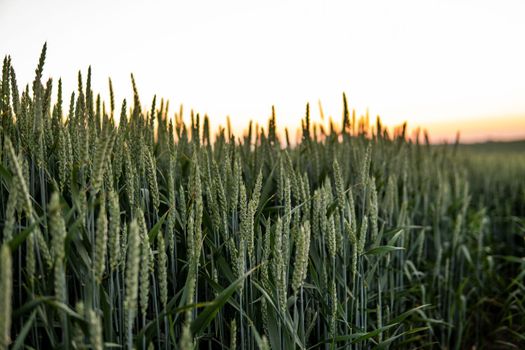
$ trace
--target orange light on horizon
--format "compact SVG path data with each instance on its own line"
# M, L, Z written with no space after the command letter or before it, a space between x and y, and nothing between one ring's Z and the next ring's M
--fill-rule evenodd
M431 142L436 143L446 141L450 142L454 140L456 131L460 133L460 142L468 143L472 143L490 141L502 141L525 140L525 115L519 116L504 116L484 117L470 118L466 120L458 119L454 121L435 122L427 123L424 127L429 130Z

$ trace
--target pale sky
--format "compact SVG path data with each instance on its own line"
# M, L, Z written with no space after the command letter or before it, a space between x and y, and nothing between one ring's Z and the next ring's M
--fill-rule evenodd
M62 78L67 96L76 86L77 71L92 66L94 90L108 99L107 78L112 78L118 100L131 97L130 73L134 72L143 104L148 107L154 94L169 99L172 113L183 103L186 112L191 109L210 116L212 125L223 124L229 114L236 129L243 129L251 118L265 125L273 103L276 107L278 125L298 127L307 102L311 103L314 120L318 118L318 99L322 102L324 112L340 123L342 110L342 92L346 92L349 104L358 114L380 115L389 126L407 120L410 126L428 127L435 140L446 137L453 138L458 128L463 130L463 140L497 139L525 137L525 0L429 0L321 1L314 0L214 1L154 1L0 0L0 56L11 55L20 86L31 83L42 45L47 40L48 50L44 77Z

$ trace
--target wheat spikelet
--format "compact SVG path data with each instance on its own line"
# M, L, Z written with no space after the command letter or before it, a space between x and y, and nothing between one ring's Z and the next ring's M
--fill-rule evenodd
M270 220L267 220L266 225L266 231L265 231L263 244L261 262L262 263L261 270L261 280L262 284L265 289L269 289L270 285L269 272L270 259L271 249L271 229Z
M67 303L67 290L65 278L65 269L64 264L62 260L56 260L54 267L54 290L57 300L65 304Z
M260 193L262 185L262 174L260 171L257 177L252 196L248 204L247 213L247 220L245 229L248 231L246 235L247 239L247 243L248 255L251 262L255 261L254 249L255 251L254 238L254 218L258 205L259 205Z
M327 233L327 247L329 256L333 259L336 255L337 251L337 245L335 227L334 216L336 215L333 215L328 218Z
M82 347L84 342L84 332L82 328L78 323L74 323L73 331L73 335L72 339L73 343L73 347L77 348L78 349ZM84 303L81 301L75 305L75 310L77 314L84 318L85 310Z
M194 172L192 186L192 190L195 202L194 201L195 213L194 231L195 253L194 252L195 258L196 270L198 269L200 258L202 243L202 228L203 206L203 195L202 188L200 167L196 156L193 161L194 167Z
M190 326L187 321L185 322L182 328L182 335L180 339L179 345L179 349L182 350L193 350L194 348L193 340L190 328Z
M65 223L62 216L58 193L54 192L51 197L49 206L50 218L50 228L52 239L52 244L51 248L54 259L54 290L58 300L65 304L67 300L67 294L65 278L65 268L64 266L65 250L64 244L67 233Z
M241 177L242 173L240 161L238 159L234 159L234 169L232 177L229 177L231 183L229 191L230 195L229 202L231 213L235 212L237 210L239 203L239 187L242 181Z
M120 258L118 264L121 265L125 266L126 264L127 255L128 239L129 232L128 227L126 222L124 222L122 227L122 231L120 247Z
M296 243L296 252L294 264L294 272L292 278L292 289L296 292L302 285L306 276L307 272L309 255L310 239L310 227L309 222L306 222L301 226Z
M125 285L125 293L124 308L128 315L128 327L131 327L137 308L138 286L139 267L141 254L140 249L140 229L135 218L131 223L129 227L127 254L126 274Z
M352 259L352 263L351 272L354 280L357 272L358 249L358 241L355 230L354 229L345 218L344 227L349 239L352 245L352 254L353 252Z
M339 210L343 210L345 206L345 195L344 182L341 170L338 162L336 158L333 164L334 178L335 186L335 190L337 201L337 203Z
M94 266L94 270L95 278L100 284L105 271L106 263L107 248L108 234L108 230L106 208L106 200L104 194L100 199L100 206L96 226L95 249Z
M335 279L332 279L330 285L329 289L330 293L330 302L331 310L329 322L329 330L330 338L334 338L336 335L337 330L336 329L337 310L338 300L337 296L336 283Z
M104 346L103 347L103 342L102 327L100 318L94 310L87 310L87 319L89 326L89 339L93 350L103 350Z
M30 288L34 286L34 279L36 268L35 244L35 235L33 231L29 235L26 241L26 256L25 265L28 277L28 284Z
M180 211L181 222L183 230L186 229L187 225L187 206L184 188L182 187L184 186L180 185L178 193L179 193L179 195Z
M112 272L116 269L119 263L120 259L121 252L120 231L120 209L118 193L111 189L108 196L109 216L109 226L108 231L109 247L110 269Z
M376 186L374 178L370 177L369 180L369 187L368 191L369 195L369 211L371 230L370 238L372 242L376 242L375 241L378 235L378 202Z
M78 210L78 213L79 217L83 219L83 223L86 224L86 221L88 213L88 206L86 192L87 191L81 190L78 193L78 198L75 199L75 204Z
M303 204L303 209L302 211L303 215L302 220L303 222L310 221L311 219L311 207L312 207L310 195L310 185L308 177L308 175L305 171L301 179L301 182L302 196L304 200L302 204Z
M152 202L155 212L159 212L158 211L160 204L160 198L157 180L156 167L156 162L154 157L147 147L145 150L146 170L149 187L152 198Z
M149 276L151 264L150 253L151 255L151 250L149 242L149 238L147 234L147 230L143 212L140 208L137 213L138 217L138 223L140 231L140 255L139 290L139 300L142 314L145 315L147 310L149 298L150 288L150 280Z
M7 244L3 244L0 249L0 257L1 261L0 268L0 342L0 349L7 349L11 341L10 337L11 329L11 316L13 283L12 276L13 273L12 268L12 259L10 250Z
M348 215L347 215L350 221L350 224L354 232L357 232L357 224L355 208L354 199L352 188L350 188L347 195L348 199L348 206L347 204L348 210Z
M21 202L28 218L32 219L32 206L31 199L28 188L26 182L24 178L23 170L20 164L12 144L9 138L5 138L5 146L12 166L14 170L14 174L16 179L16 186L20 192L21 197L20 197L23 201Z
M241 182L239 186L239 208L240 226L240 230L239 235L242 240L248 240L249 228L248 229L249 221L249 211L246 199L246 189L245 184Z
M276 286L279 303L279 308L284 315L286 308L287 293L286 282L286 267L284 262L283 251L283 239L282 220L278 218L275 229L274 238L274 245L272 261L272 265L274 276L275 286Z
M239 244L238 252L236 261L235 266L236 277L239 278L243 276L245 272L246 268L246 244L245 240L241 237ZM239 294L243 294L242 293L244 286L244 281L240 284L239 290Z
M235 350L237 349L237 329L236 320L237 319L233 318L230 324L230 349Z
M368 142L366 150L365 155L361 160L361 168L359 174L358 180L360 185L363 189L366 187L367 183L368 176L370 169L371 158L372 144Z
M175 170L176 154L172 152L169 157L169 161L167 179L169 209L167 220L166 229L166 233L169 252L169 256L174 256L175 248L175 235L176 213L176 203L175 180Z
M111 151L113 139L113 135L107 135L99 139L97 144L93 162L92 181L92 189L94 193L98 193L102 186L105 172L108 169L106 164L109 158Z
M366 243L366 239L368 226L368 218L369 217L365 216L362 221L361 224L359 236L358 241L358 251L360 255L364 252L364 248Z
M167 261L166 248L164 238L162 232L159 232L157 236L157 242L158 258L157 262L158 266L159 284L161 304L165 308L167 304L168 295L167 278Z
M125 172L126 173L125 180L125 184L128 201L129 205L131 206L135 205L135 187L136 177L135 168L132 162L129 147L127 143L124 143Z
M16 191L16 186L9 194L5 211L6 220L4 224L2 242L10 241L13 235L14 229L15 231L16 217L15 212L17 204L17 194L12 191Z
M62 215L58 192L54 192L51 197L50 204L49 203L50 223L49 221L52 239L52 243L51 250L55 260L63 260L65 256L64 245L65 240L67 233L66 227L64 219Z

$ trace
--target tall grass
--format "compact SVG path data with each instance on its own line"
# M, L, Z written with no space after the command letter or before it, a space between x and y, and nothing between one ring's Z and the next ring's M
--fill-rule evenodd
M192 112L189 126L183 122L182 109L170 117L166 100L155 101L145 112L132 76L133 100L130 106L125 99L117 112L110 80L108 106L91 90L91 69L78 75L78 91L71 94L69 107L64 105L60 81L54 94L52 80L42 81L46 49L44 45L31 89L19 90L10 57L4 60L1 85L0 241L2 245L0 271L0 348L70 349L123 347L127 348L352 349L403 347L480 348L523 347L525 327L523 254L525 183L524 177L507 178L496 162L477 161L456 146L436 147L407 137L405 125L390 133L378 119L375 127L349 111L345 96L342 126L331 121L329 128L310 122L309 107L302 122L302 141L293 147L279 136L274 109L267 129L251 125L245 136L237 141L229 128L221 128L212 138L208 118ZM521 246L506 251L508 242Z

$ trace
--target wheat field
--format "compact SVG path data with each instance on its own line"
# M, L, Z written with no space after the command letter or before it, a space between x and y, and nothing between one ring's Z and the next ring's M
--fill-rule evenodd
M525 348L525 151L487 153L460 145L431 146L425 137L409 138L404 125L391 132L378 121L372 125L351 112L344 97L342 122L331 122L329 128L310 122L309 106L302 121L300 142L292 145L288 133L278 128L275 112L265 127L251 125L243 137L235 138L229 126L212 133L208 118L191 112L191 124L183 123L183 109L171 114L167 101L155 101L145 109L132 76L133 100L116 104L110 80L108 102L91 89L91 69L78 75L78 90L66 96L59 81L42 80L46 50L44 45L32 85L20 89L10 57L4 58L0 94L1 143L0 152L0 349L348 349L429 348L462 349Z

